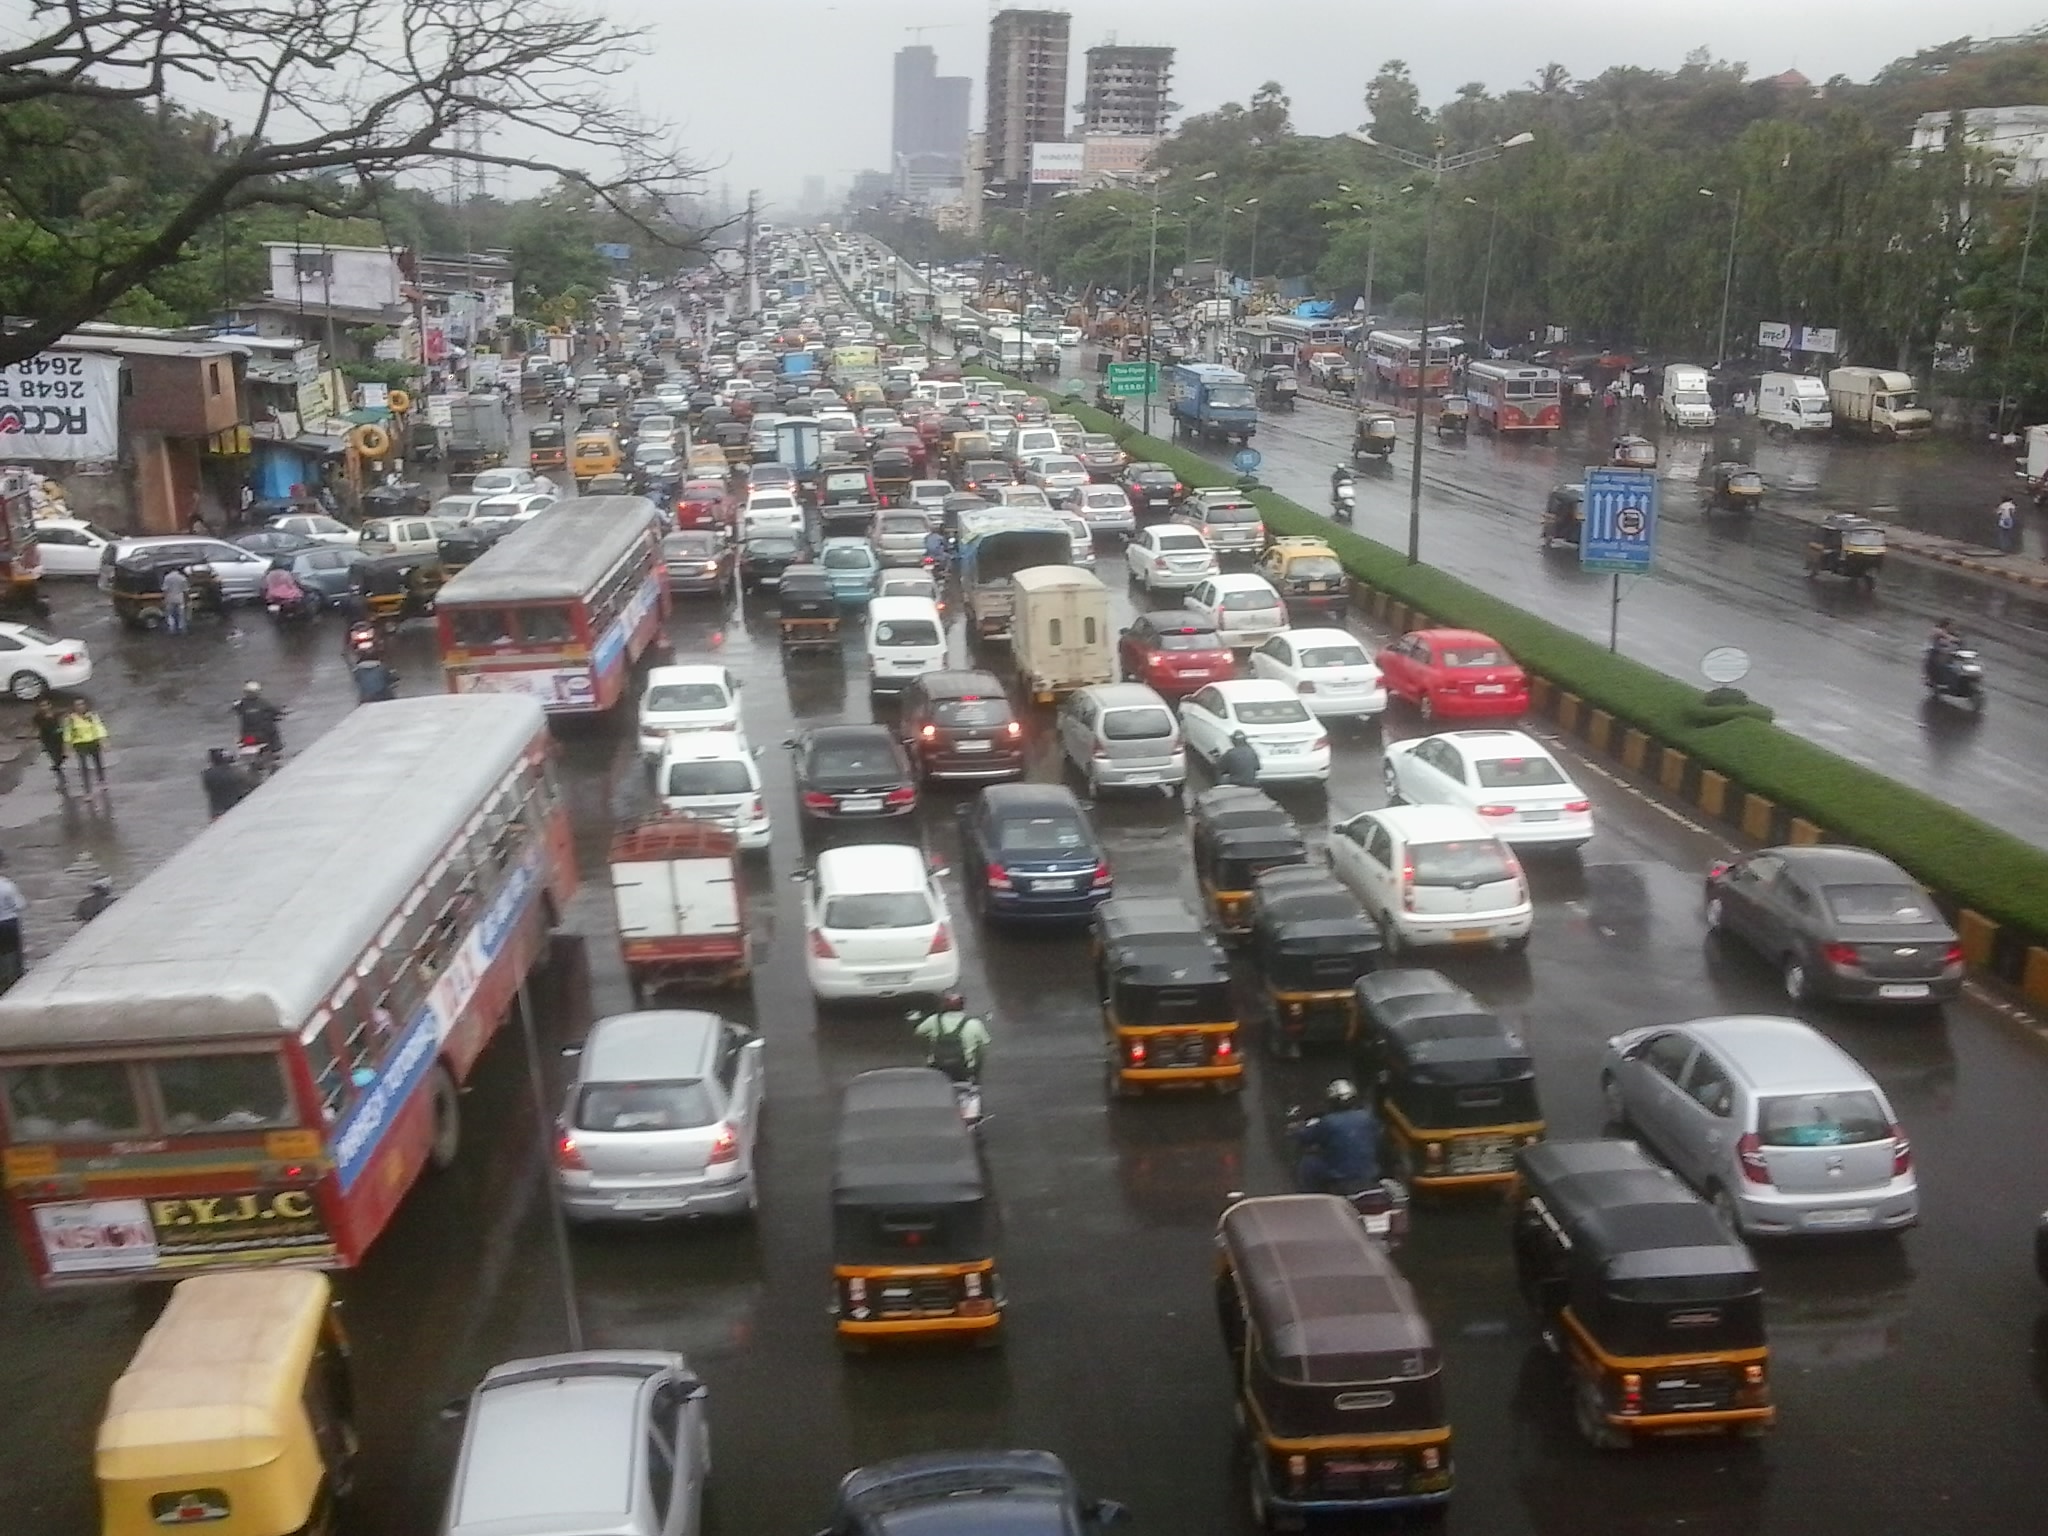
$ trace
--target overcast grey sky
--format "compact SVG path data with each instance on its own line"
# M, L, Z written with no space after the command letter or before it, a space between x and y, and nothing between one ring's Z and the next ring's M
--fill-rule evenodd
M2042 0L1802 0L1714 0L1703 6L1669 0L1573 5L1551 0L1463 0L1409 5L1337 0L1074 0L1072 30L1068 103L1079 99L1083 52L1104 41L1177 47L1174 97L1185 116L1245 97L1269 77L1288 90L1299 130L1326 135L1359 125L1364 84L1386 58L1406 59L1428 104L1438 106L1469 80L1500 90L1520 84L1551 59L1583 78L1617 64L1673 69L1697 45L1764 76L1795 67L1819 82L1839 73L1862 80L1894 58L1958 36L2007 36L2044 20ZM740 197L753 186L770 198L795 196L807 174L840 186L861 168L885 168L888 151L893 52L920 39L937 51L940 72L974 78L974 120L980 122L988 17L1002 7L965 0L758 0L677 6L670 0L595 0L616 20L646 27L654 53L634 74L642 105L681 124L684 139Z

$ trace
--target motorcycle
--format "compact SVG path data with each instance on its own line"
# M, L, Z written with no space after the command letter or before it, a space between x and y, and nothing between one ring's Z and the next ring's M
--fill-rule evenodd
M303 588L297 588L291 594L265 595L265 606L270 619L277 624L301 622L317 617L320 605L319 596Z
M1934 698L1954 698L1964 701L1973 711L1983 708L1983 666L1978 652L1974 648L1950 647L1944 651L1930 650L1923 667L1923 681Z
M376 625L364 620L351 625L345 639L347 657L351 664L363 660L382 660L382 640Z
M236 753L236 761L254 785L259 784L277 770L280 762L280 753L276 745L253 733L245 733L240 737Z
M1331 494L1331 503L1333 514L1338 521L1348 523L1352 521L1355 508L1355 483L1347 478L1334 482Z
M1336 1194L1349 1203L1369 1234L1380 1239L1391 1249L1399 1247L1409 1228L1410 1197L1406 1188L1399 1180L1384 1177L1375 1181L1354 1185L1350 1182L1313 1189L1303 1188L1298 1192ZM1285 1121L1287 1139L1290 1145L1298 1145L1311 1118L1298 1106L1290 1106Z

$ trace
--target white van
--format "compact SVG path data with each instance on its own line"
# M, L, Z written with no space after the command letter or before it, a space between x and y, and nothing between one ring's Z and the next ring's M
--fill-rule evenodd
M1009 457L1014 465L1025 466L1036 456L1062 453L1058 432L1050 426L1020 427L1015 434L1010 448Z
M1058 695L1114 680L1115 668L1107 589L1093 572L1070 566L1035 566L1018 571L1010 578L1014 594L1011 624L1011 647L1020 682L1035 702L1051 703Z
M1757 394L1756 415L1762 425L1800 435L1830 433L1833 429L1833 415L1825 385L1820 378L1783 373L1767 373L1760 378Z
M925 597L873 597L867 606L866 635L871 694L898 692L912 679L927 672L942 670L947 664L947 648L943 620L935 603Z
M1708 390L1708 371L1696 365L1672 364L1664 369L1660 408L1663 420L1668 425L1684 428L1711 428L1715 423L1715 412Z

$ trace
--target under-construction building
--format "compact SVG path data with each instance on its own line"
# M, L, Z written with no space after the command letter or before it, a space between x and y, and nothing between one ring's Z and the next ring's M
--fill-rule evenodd
M985 180L1014 200L1028 187L1033 143L1064 142L1070 21L1066 12L1010 9L999 12L991 21L986 86Z
M1176 105L1169 100L1174 48L1111 45L1093 47L1086 52L1085 98L1080 105L1083 133L1089 135L1159 138L1165 134L1167 118Z

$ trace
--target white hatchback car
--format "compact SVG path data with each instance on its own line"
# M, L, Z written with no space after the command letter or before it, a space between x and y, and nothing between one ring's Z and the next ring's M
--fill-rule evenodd
M41 574L50 577L98 577L104 549L118 541L119 535L86 520L67 518L38 519L35 526Z
M740 732L696 731L669 737L663 745L656 769L656 793L665 811L712 821L733 830L742 849L757 852L770 846L772 826L755 757Z
M1241 731L1258 756L1260 782L1291 780L1327 781L1332 758L1328 733L1287 686L1267 679L1234 679L1202 687L1182 702L1179 712L1187 747L1211 764L1231 747L1234 735Z
M1219 563L1204 533L1186 525L1169 522L1154 524L1138 530L1126 544L1125 557L1130 576L1148 595L1163 590L1186 591L1217 575Z
M942 994L958 984L961 966L945 898L921 848L906 844L870 842L823 849L804 878L805 972L816 996L828 1000Z
M1388 953L1427 946L1487 944L1517 952L1526 946L1533 923L1533 906L1527 882L1513 852L1472 812L1451 806L1397 806L1366 812L1333 826L1327 851L1332 869L1379 924Z
M467 518L472 524L487 526L513 526L527 522L558 502L559 498L551 489L528 487L520 490L493 494L477 501Z
M73 689L85 685L92 677L92 661L84 641L58 638L32 626L16 623L0 623L0 678L8 695L23 702L34 701L53 689Z
M1457 806L1476 813L1500 840L1515 846L1578 847L1590 839L1594 830L1589 798L1541 744L1522 732L1507 729L1454 731L1386 745L1382 769L1389 801Z
M1253 573L1223 573L1207 578L1190 589L1182 606L1210 621L1225 644L1239 650L1254 648L1289 627L1288 613L1279 594L1266 579Z
M528 488L553 489L551 484L543 481L532 469L519 467L503 467L484 470L476 474L471 485L472 492L479 495L490 495Z
M670 736L706 731L741 732L739 682L724 666L689 664L650 668L638 710L640 751L649 756L657 756Z
M1252 652L1250 659L1251 676L1274 680L1288 686L1318 718L1377 716L1386 710L1387 696L1380 670L1354 635L1340 628L1293 629L1274 636Z

